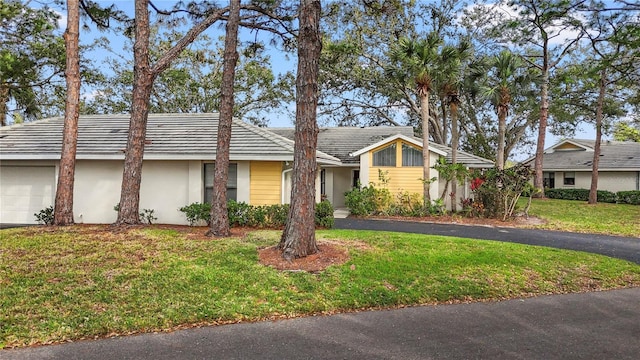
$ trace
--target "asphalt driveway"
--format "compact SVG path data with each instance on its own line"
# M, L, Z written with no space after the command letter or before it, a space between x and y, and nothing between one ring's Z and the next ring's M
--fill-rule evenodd
M599 254L630 261L640 264L640 238L601 235L530 229L462 225L390 220L375 220L353 218L335 219L335 228L340 229L370 230L389 231L460 237L484 240L492 240L542 246L581 251Z

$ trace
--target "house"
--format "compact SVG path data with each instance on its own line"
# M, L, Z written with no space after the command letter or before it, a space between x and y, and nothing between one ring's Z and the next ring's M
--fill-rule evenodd
M565 139L545 150L543 160L543 167L544 187L549 188L566 188L589 189L591 184L592 168L595 140ZM640 143L632 142L602 141L598 169L598 189L614 192L632 190L640 190ZM524 161L533 167L534 163L534 158Z
M186 224L186 217L177 209L195 202L204 202L211 198L218 120L218 114L149 114L141 184L140 209L154 209L159 223ZM318 137L316 198L326 198L336 207L344 207L344 193L359 183L376 182L379 168L389 172L391 190L421 192L421 141L415 138L411 127L383 127L353 128L322 128ZM0 223L35 223L33 214L53 204L57 179L64 118L58 117L0 129ZM130 115L82 115L79 120L77 157L74 194L74 215L76 223L113 223L117 215L113 208L119 201L123 162ZM229 178L227 185L229 199L256 205L288 203L290 199L291 179L294 146L293 129L257 127L234 119L232 126ZM469 167L491 167L492 162L461 152L458 159ZM441 156L449 157L450 149L440 145L431 145L431 164ZM439 189L435 185L431 195L436 198Z

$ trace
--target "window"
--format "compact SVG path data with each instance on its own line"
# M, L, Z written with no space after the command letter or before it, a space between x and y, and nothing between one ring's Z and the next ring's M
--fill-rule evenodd
M383 166L396 167L396 143L390 145L373 153L373 166Z
M568 185L572 186L575 185L575 172L565 172L564 175L564 185Z
M212 203L213 192L214 170L214 163L205 163L204 166L204 174L205 172L204 181L204 202L208 203ZM237 163L230 163L229 166L227 186L227 200L237 200Z
M415 167L419 166L423 166L423 155L421 151L413 147L403 143L402 148L402 166Z

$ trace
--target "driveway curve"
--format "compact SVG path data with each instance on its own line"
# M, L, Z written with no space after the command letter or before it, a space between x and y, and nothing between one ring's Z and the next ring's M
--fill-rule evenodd
M388 231L469 238L483 240L490 240L542 246L580 251L599 254L630 261L640 265L640 238L601 235L532 229L484 226L478 226L436 223L390 220L350 218L335 219L335 229Z

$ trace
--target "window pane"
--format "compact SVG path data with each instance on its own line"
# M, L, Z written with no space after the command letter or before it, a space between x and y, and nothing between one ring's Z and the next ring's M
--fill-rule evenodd
M392 144L392 145L377 151L373 153L373 166L396 166L396 144Z
M423 166L423 162L422 151L408 145L404 144L402 146L402 166Z
M204 163L204 174L205 172L204 181L204 202L211 203L212 199L213 190L214 170L215 168L213 163ZM227 200L237 200L237 163L230 163L228 172L227 193Z

